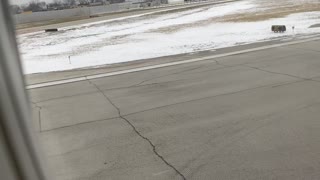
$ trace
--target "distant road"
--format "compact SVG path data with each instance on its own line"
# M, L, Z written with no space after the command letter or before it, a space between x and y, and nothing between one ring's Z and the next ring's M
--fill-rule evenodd
M59 28L77 25L95 22L106 20L110 20L119 18L123 18L127 17L147 14L151 14L165 11L169 11L181 9L181 10L186 9L197 7L205 6L208 5L225 3L237 1L240 1L238 0L226 0L214 1L210 0L212 1L206 1L189 3L183 4L171 5L167 5L156 7L146 8L128 11L122 12L113 13L101 15L100 17L90 18L82 19L84 18L71 18L69 19L52 21L40 22L29 23L25 24L17 25L17 31L16 29L17 34L22 34L35 32L40 31L51 28Z

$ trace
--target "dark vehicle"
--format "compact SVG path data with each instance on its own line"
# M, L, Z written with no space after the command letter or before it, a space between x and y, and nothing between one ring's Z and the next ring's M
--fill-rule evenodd
M285 32L286 30L286 26L284 25L273 25L271 28L272 31L275 32Z
M56 28L51 28L49 29L45 29L45 32L55 32L59 30Z

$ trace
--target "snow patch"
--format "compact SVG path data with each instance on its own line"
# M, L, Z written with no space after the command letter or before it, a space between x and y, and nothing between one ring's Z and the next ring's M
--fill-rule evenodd
M319 33L320 29L316 28L307 28L313 24L318 23L320 12L301 13L292 15L286 17L257 22L233 23L215 23L207 24L195 27L188 27L172 33L154 33L152 30L179 25L184 25L190 23L194 23L216 17L221 17L229 14L259 10L255 0L244 1L194 9L180 12L146 16L109 22L103 22L72 27L63 29L59 32L29 34L18 37L24 68L25 74L44 72L67 70L77 68L89 67L151 58L186 53L232 46L239 44L261 41L277 38L289 38L297 36ZM274 24L286 24L289 30L285 33L272 33L270 27ZM294 34L289 27L295 26ZM71 63L69 63L69 55Z

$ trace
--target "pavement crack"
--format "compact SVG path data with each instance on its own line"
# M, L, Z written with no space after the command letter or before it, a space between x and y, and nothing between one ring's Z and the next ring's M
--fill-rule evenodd
M242 66L258 70L269 73L274 74L289 76L295 78L297 78L303 80L313 80L309 78L305 78L289 74L278 72L271 71L256 67L246 65L242 65Z
M170 75L175 75L186 72L198 69L204 67L201 65L199 66L190 68L180 71L177 72L164 75L155 77L154 78L150 78L142 81L139 83L135 85L129 87L136 87L143 84L143 83L153 80L158 79L163 77L172 76Z
M103 93L103 91L94 83L88 79L86 80L93 85L94 86L95 86L97 90L101 93L108 102L117 110L119 117L121 116L120 109L112 102L114 101L110 101L112 100L107 96L105 95L107 94Z
M141 134L136 128L129 120L122 116L120 116L120 118L126 121L132 128L139 137L140 135L140 137L148 142L152 148L153 151L156 156L162 160L165 164L171 168L184 180L186 180L186 177L176 168L170 163L161 155L159 153L156 148L156 147L149 138L146 137Z
M143 135L138 130L128 119L121 115L121 111L119 107L113 103L111 99L104 93L103 92L97 85L89 80L88 81L96 87L103 95L106 99L118 112L118 116L128 124L133 130L136 134L144 140L147 141L152 148L154 154L160 159L169 167L175 171L183 180L186 180L186 177L174 166L170 163L157 151L156 147L150 139Z
M298 50L302 50L310 52L320 53L320 51L315 50L311 49L301 48L302 47L299 48L291 46L289 46L289 48Z
M146 84L142 84L144 83L148 81L149 81L160 78L172 75L174 75L190 71L202 68L204 66L202 65L194 68L192 68L188 69L173 73L161 76L159 76L152 78L144 80L134 85L127 86L114 88L104 89L104 91L108 91L115 90L131 88L140 87L144 86L157 85L161 84L174 82L181 81L183 80L178 80L168 81L152 83Z
M163 77L175 74L177 74L185 72L202 68L203 67L198 67L196 68L185 70L182 72L178 72L171 74L157 77L149 79L142 81L139 83L134 85L121 87L115 88L104 89L104 91L116 90L123 89L139 87L154 85L158 85L161 84L175 82L182 81L185 79L182 79L170 81L158 82L156 83L142 84L148 81ZM218 68L214 68L205 70L202 71L189 73L190 74L196 74L211 71L219 70L232 67L236 67L235 66L223 65L220 63L220 64L225 67Z
M287 82L279 84L280 83L270 84L264 85L241 90L232 92L224 93L211 96L201 97L202 98L193 99L189 100L166 105L155 107L152 108L139 111L126 114L123 116L127 116L132 115L149 111L157 109L164 108L181 104L198 101L201 100L215 98L222 96L226 96L234 94L243 93L245 92L254 90L262 88L278 86L283 86L287 85L302 82L306 80L298 80L300 81Z
M42 132L42 126L41 113L42 107L36 103L31 101L31 103L35 105L36 108L38 108L38 116L39 122L38 120L39 126L39 131Z
M215 59L213 59L217 65L223 66L226 67L234 67L230 65L228 65L222 64L222 63Z
M62 96L54 98L44 99L38 101L35 103L40 103L45 102L57 100L67 98L76 97L80 95L87 95L92 94L98 92L96 91L92 91L88 92L80 93L77 94Z
M103 121L112 120L117 118L119 117L112 117L110 118L102 119L92 120L94 121L83 122L75 124L68 125L54 128L49 129L45 130L40 131L42 132L46 132L58 130L66 128L73 127L77 126L91 123L96 122Z
M320 81L318 80L312 79L315 77L307 78L301 77L289 74L277 72L271 71L256 67L254 67L246 65L240 65L242 66L258 70L269 73L274 74L282 75L291 77L299 79L305 81L303 80L308 81L317 82L319 83ZM300 82L299 80L298 82ZM281 86L280 84L279 86Z

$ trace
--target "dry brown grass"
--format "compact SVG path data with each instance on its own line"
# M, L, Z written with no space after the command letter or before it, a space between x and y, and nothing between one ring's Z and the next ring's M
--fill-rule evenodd
M291 14L306 12L309 12L320 11L320 4L305 4L303 5L296 5L289 7L282 7L269 9L258 13L243 13L228 15L217 21L220 22L250 22L261 21L270 19L275 18L279 18L287 16Z
M267 8L269 9L258 12L238 13L221 17L215 17L204 20L191 23L170 26L157 29L151 30L148 32L165 33L173 33L183 29L188 28L203 26L209 25L213 23L222 22L250 22L261 21L270 19L275 18L279 18L287 16L291 14L299 13L308 12L320 11L320 3L309 3L307 4L293 5L285 4L281 4L281 6L276 7L267 5L264 7L269 7Z

